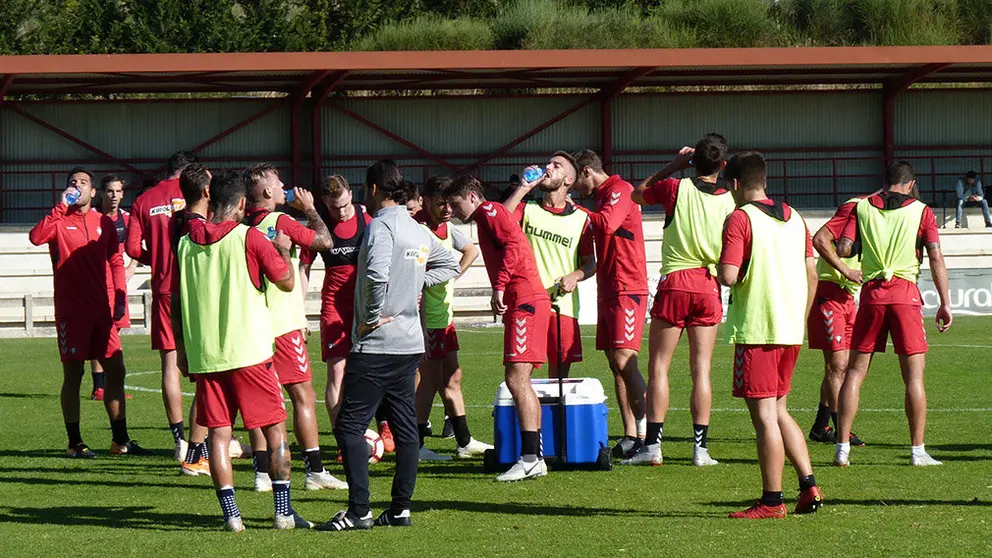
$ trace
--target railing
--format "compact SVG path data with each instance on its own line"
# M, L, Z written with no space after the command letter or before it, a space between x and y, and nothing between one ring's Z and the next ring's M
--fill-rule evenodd
M769 194L802 209L836 207L848 197L877 189L881 184L885 159L879 152L854 148L813 150L767 150ZM0 182L3 203L0 207L0 223L31 223L58 201L68 169L77 165L86 166L85 161L48 162L43 165L60 170L29 170L22 167L42 165L39 161L22 162L4 161ZM936 207L943 207L957 180L968 170L975 170L981 179L988 169L992 172L992 155L900 155L896 157L907 160L915 166L921 199ZM515 153L481 165L472 171L495 192L506 189L510 174L520 174L525 166L545 160L549 154ZM615 152L611 169L635 184L667 164L671 153L631 152ZM332 157L325 159L321 174L342 174L350 180L359 196L366 166L381 155ZM417 156L393 156L409 179L420 184L433 174L455 174L452 170ZM105 173L117 173L130 181L125 201L127 207L142 189L142 178L148 179L129 171L98 162L89 166L98 180ZM280 169L284 182L290 183L294 168L286 159L268 159ZM456 167L470 165L479 155L442 155ZM245 162L229 158L204 162L214 168L235 168ZM300 177L311 176L309 165L301 165L295 169ZM868 151L868 155L847 154ZM142 164L152 169L152 163Z

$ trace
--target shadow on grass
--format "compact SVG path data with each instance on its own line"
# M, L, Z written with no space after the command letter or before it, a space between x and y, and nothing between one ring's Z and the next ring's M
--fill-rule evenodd
M444 510L451 511L508 515L520 515L576 517L614 516L656 518L672 517L677 518L704 518L723 517L721 513L717 512L709 513L677 511L666 512L662 511L655 512L629 508L624 509L575 506L566 507L541 504L480 502L427 500L423 501L414 500L412 507L415 512Z
M101 486L119 489L123 487L130 488L156 488L179 489L212 490L211 484L190 484L155 482L139 482L129 479L126 483L119 480L74 479L70 480L58 478L28 477L22 477L2 476L0 480L0 486L20 484L38 486Z
M219 529L220 519L214 516L174 513L162 513L154 512L151 506L102 507L98 506L68 506L66 507L34 508L20 507L0 507L0 524L7 523L106 527L118 529L135 529L165 531L188 530L192 528Z
M970 500L902 499L870 500L846 499L834 499L826 498L824 502L825 506L868 506L891 507L905 506L909 507L932 506L977 507L987 507L992 506L992 501L982 501L977 498ZM716 501L705 504L710 506L728 508L738 507L742 509L754 505L754 499L743 501Z
M938 452L944 452L942 451L953 452L982 451L992 451L992 444L948 444L944 445L934 445L929 447Z
M45 394L33 393L29 394L19 393L0 393L0 398L28 399L53 399L59 396L55 394Z
M67 457L64 448L21 450L14 450L6 449L0 450L0 458L58 458L66 461L93 462L104 463L112 460L123 462L133 460L139 460L133 462L145 466L151 466L148 458L166 458L171 461L174 450L149 450L151 455L142 457L124 456L112 456L106 453L95 446L90 446L93 450L97 452L98 456L95 460L72 459Z

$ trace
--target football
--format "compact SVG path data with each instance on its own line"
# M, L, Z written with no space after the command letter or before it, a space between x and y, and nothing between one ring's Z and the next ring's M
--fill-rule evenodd
M384 453L384 447L383 442L378 432L372 429L367 429L364 436L366 442L369 448L369 463L378 463L381 459Z

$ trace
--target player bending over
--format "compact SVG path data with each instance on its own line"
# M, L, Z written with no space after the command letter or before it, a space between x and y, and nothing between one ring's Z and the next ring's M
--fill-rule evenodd
M600 156L590 150L584 150L573 155L578 173L573 189L585 198L595 194L596 210L589 214L594 233L597 260L598 316L596 348L604 351L614 376L618 405L624 428L624 437L613 449L614 458L631 458L642 446L646 432L645 405L646 387L638 366L638 357L646 316L648 291L645 249L641 210L632 200L633 186L616 175L606 174Z
M662 443L664 423L669 406L669 372L674 354L683 331L687 331L689 342L689 367L692 383L690 406L694 432L693 465L708 466L719 464L708 454L707 443L712 401L710 374L713 350L723 313L721 293L716 274L721 248L723 221L735 208L733 197L719 178L727 153L726 139L717 134L708 134L692 148L684 147L666 167L642 183L633 195L634 201L643 205L663 205L666 216L663 235L661 276L651 312L649 376L647 396L647 434L644 447L624 464L663 464ZM695 177L680 179L669 176L690 167L695 167Z
M571 364L583 360L581 333L578 321L579 309L578 283L593 276L596 270L596 262L592 231L587 214L576 207L567 196L576 179L574 160L570 154L560 151L551 157L541 177L533 182L523 181L507 200L504 206L521 225L533 251L543 284L560 311L561 319L558 325L555 315L550 319L548 333L548 374L550 378L568 377ZM535 186L544 193L541 201L522 202ZM559 356L558 346L563 350ZM560 329L561 341L557 338Z
M926 398L924 376L928 346L922 318L922 298L917 285L924 246L929 258L931 276L941 299L935 322L939 332L947 331L952 322L947 273L941 250L935 216L928 206L911 195L916 185L915 174L910 163L899 161L888 166L883 192L859 201L845 227L837 247L838 254L845 257L852 255L854 246L859 243L864 283L852 337L853 356L847 369L838 399L839 420L835 458L835 465L848 466L850 451L850 435L859 402L860 387L866 376L875 352L884 352L888 336L891 331L894 350L898 356L905 388L905 409L909 424L911 447L910 463L914 466L941 465L925 451Z
M86 361L97 358L105 371L104 405L109 418L112 433L111 454L148 455L147 451L130 439L127 427L124 382L126 372L116 322L124 316L127 302L124 266L113 221L91 206L95 191L90 173L78 167L69 173L60 203L29 232L29 240L34 245L48 244L53 266L55 314L63 376L61 392L61 407L68 439L67 456L74 458L93 458L97 456L83 441L80 429L80 390ZM113 301L109 300L108 283L113 285Z
M547 361L547 334L551 311L551 300L541 281L533 253L525 234L502 204L485 200L481 183L472 176L463 175L455 178L444 193L455 215L464 222L474 221L478 227L479 243L493 290L491 304L494 312L503 317L505 382L515 402L521 433L521 457L508 471L498 476L496 481L509 482L547 475L547 467L543 458L541 432L541 406L531 383L532 371Z
M275 210L277 206L287 204L284 186L275 167L269 164L258 164L246 169L243 174L247 189L248 206L244 222L273 239L279 231L286 234L293 243L290 253L291 271L294 276L294 289L287 294L271 283L267 284L265 295L275 337L275 352L273 366L280 383L286 390L293 405L293 421L296 438L303 451L302 455L306 472L304 490L345 489L348 484L333 477L324 469L319 444L319 432L315 411L316 399L312 385L312 374L306 344L307 320L304 307L304 282L301 278L299 252L304 247L316 252L332 248L332 239L326 226L316 211L312 194L301 188L294 188L295 200L291 207L302 211L307 220L306 228L290 216ZM252 442L256 491L270 491L272 487L268 471L266 439L258 429L250 433Z
M261 428L267 442L275 508L273 527L280 530L313 527L293 511L290 500L290 454L285 425L286 413L278 378L273 368L273 321L266 304L266 281L271 282L284 292L292 292L295 283L290 258L291 240L280 231L271 242L261 231L242 224L246 205L246 186L239 172L227 171L212 177L209 194L211 214L209 221L191 221L189 233L180 240L177 253L179 295L172 300L172 320L177 342L177 363L183 373L195 374L197 390L198 422L209 429L210 472L228 531L238 532L245 529L235 499L229 449L234 421L240 411L245 428Z
M735 154L727 163L725 177L738 207L726 220L718 273L719 282L731 288L731 303L728 313L729 341L735 344L733 395L745 399L755 431L763 490L762 498L749 509L729 514L732 519L777 519L786 517L782 488L784 461L787 456L799 478L800 493L794 513L814 513L822 504L822 496L815 482L803 431L787 410L787 399L796 362L803 340L803 327L815 294L817 280L811 240L802 217L786 204L773 201L766 196L767 173L764 157L755 151Z
M450 457L440 455L424 446L424 439L428 434L428 423L435 393L441 394L446 414L452 425L457 447L456 454L460 459L480 456L493 446L474 439L468 426L462 389L462 371L458 359L459 344L454 321L453 303L455 278L423 290L422 313L425 327L426 351L419 368L420 376L417 392L417 419L420 442L420 461L447 461ZM423 225L439 243L459 258L459 276L465 273L479 255L479 249L470 239L450 223L452 212L443 192L452 182L448 177L432 177L425 182L422 198L422 209L412 217Z

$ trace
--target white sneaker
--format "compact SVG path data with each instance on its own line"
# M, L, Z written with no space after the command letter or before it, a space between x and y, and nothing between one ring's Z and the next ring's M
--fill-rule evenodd
M279 530L310 529L314 527L313 523L306 520L294 511L292 515L286 515L276 514L273 519L273 525L274 529Z
M911 455L910 465L916 467L935 466L942 465L942 462L935 459L925 452L921 455Z
M174 460L181 462L185 461L186 456L188 448L188 441L180 439L176 442L174 450Z
M707 448L695 447L693 457L693 465L698 467L711 466L719 464L719 462L711 458Z
M419 461L448 461L452 460L452 456L441 455L426 447L421 447L419 451Z
M231 459L235 459L243 457L251 457L252 453L252 448L248 445L244 444L236 438L232 438L229 444L229 456Z
M241 532L245 530L241 516L236 516L238 517L233 517L227 520L224 525L224 530L230 532L237 533Z
M620 462L623 465L643 465L660 466L664 463L660 444L643 445L633 456Z
M272 483L268 473L264 473L256 472L255 475L254 487L254 491L259 492L272 492Z
M836 449L834 462L834 466L845 467L849 466L849 452L844 450L838 445Z
M477 440L473 438L471 438L468 444L464 447L458 446L456 456L459 458L470 458L483 456L486 450L495 449L494 446Z
M316 473L307 473L304 484L304 490L316 490L329 489L336 490L349 488L347 482L338 479L333 476L326 470Z
M499 482L514 482L524 480L530 478L535 478L547 475L547 465L543 459L538 459L534 462L528 463L521 458L506 472L498 476L495 480Z

